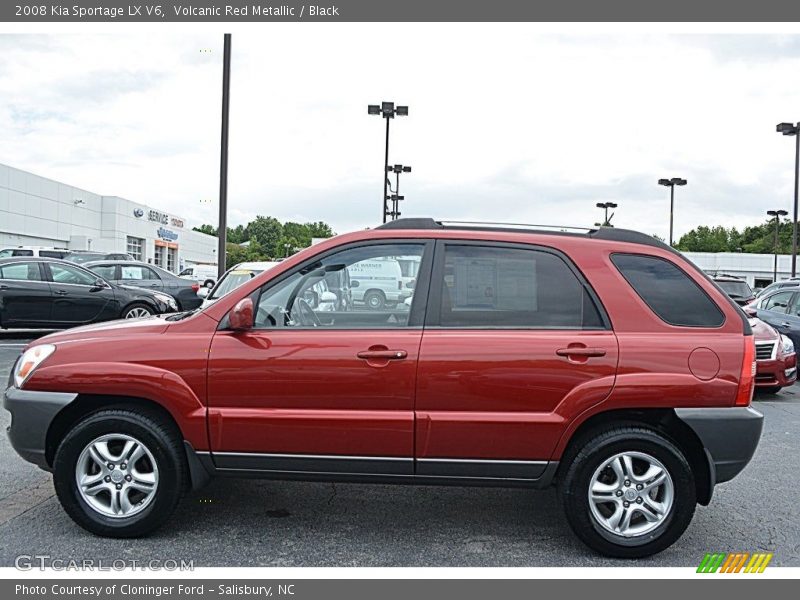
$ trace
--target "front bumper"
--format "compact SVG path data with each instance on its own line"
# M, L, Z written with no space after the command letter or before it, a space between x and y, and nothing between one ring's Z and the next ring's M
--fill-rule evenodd
M705 450L709 463L712 487L716 484L731 480L742 471L752 458L760 439L763 425L763 415L751 407L728 407L724 408L683 408L675 409L675 414L697 434Z
M7 429L9 439L12 446L23 459L45 469L49 468L46 458L46 438L50 425L55 417L62 409L76 398L78 394L32 391L28 391L13 387L9 387L5 392L3 398L3 407L10 412L12 417L11 425Z
M757 361L757 370L755 383L756 387L786 387L795 383L797 379L797 362L796 355L792 354L787 357L778 357L774 359Z

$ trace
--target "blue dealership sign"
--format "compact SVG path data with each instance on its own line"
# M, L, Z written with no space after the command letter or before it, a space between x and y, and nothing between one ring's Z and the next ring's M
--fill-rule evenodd
M158 236L162 239L169 241L176 241L178 238L178 234L170 230L166 229L162 227L157 230Z

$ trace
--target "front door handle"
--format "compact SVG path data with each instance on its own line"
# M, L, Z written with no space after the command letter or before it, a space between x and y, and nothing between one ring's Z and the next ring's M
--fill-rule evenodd
M784 322L780 324L780 326L785 327L791 327L791 323L789 322Z
M64 290L57 290L53 293L56 295L61 296L66 296L68 292Z
M582 347L570 347L566 348L563 348L556 350L556 355L564 357L578 356L583 357L601 357L606 355L606 350L602 348Z
M403 350L392 350L387 349L383 350L371 350L361 351L357 353L357 357L361 359L372 360L399 360L407 358L407 351Z

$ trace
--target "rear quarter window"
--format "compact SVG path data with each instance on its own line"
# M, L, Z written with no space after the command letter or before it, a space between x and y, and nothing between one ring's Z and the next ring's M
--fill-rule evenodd
M611 256L612 262L634 290L659 318L670 325L690 327L719 327L725 322L724 314L708 295L679 267L666 259L650 256L618 253Z

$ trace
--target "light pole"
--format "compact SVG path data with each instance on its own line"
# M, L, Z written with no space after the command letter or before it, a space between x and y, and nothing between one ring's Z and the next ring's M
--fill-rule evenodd
M666 186L670 188L670 218L669 241L669 245L673 247L673 225L674 203L674 186L685 186L688 180L676 177L669 179L658 179L658 185Z
M779 123L776 127L776 131L786 136L795 136L795 171L794 192L793 215L792 242L791 277L795 278L796 274L797 246L798 224L798 180L800 177L800 135L797 134L800 132L800 123L794 125L790 123Z
M773 282L777 281L777 271L778 249L779 233L780 217L788 215L788 211L782 210L768 210L767 214L775 218L775 226L774 251Z
M231 49L231 34L224 34L223 62L222 99L221 130L220 181L219 217L217 258L218 262L218 279L222 278L226 270L227 201L228 155L229 125L230 81Z
M382 170L384 182L383 185L382 208L383 214L382 218L384 223L386 223L388 214L387 197L388 180L385 174L386 169L389 165L389 128L390 120L396 116L408 116L408 106L395 106L393 102L382 102L381 105L368 105L368 114L382 116L386 121L385 154L384 164Z
M389 191L394 192L389 196L387 196L387 200L392 200L392 211L389 213L393 220L399 218L400 214L399 207L399 202L404 200L404 196L399 195L399 179L401 173L411 173L411 167L398 164L386 167L387 173L394 173L396 176L395 190L391 190L391 186L389 184Z
M604 203L598 203L595 205L599 208L604 209L604 220L601 226L606 226L606 227L610 226L610 219L608 215L608 208L617 208L618 204L611 202L606 202ZM611 217L613 219L613 212Z

